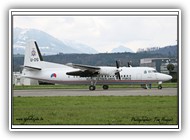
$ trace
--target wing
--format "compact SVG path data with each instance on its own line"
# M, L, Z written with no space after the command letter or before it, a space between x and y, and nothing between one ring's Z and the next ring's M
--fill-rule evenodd
M97 76L99 73L100 67L95 66L85 65L77 64L69 63L66 65L74 68L79 69L80 69L80 70L68 72L65 74L69 75L76 76L84 77L88 77Z
M67 63L67 67L68 66L79 69L83 70L87 70L94 71L100 70L100 67L87 65L75 64L71 63Z

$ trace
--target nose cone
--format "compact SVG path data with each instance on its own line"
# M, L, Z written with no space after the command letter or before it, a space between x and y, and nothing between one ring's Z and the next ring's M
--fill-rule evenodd
M168 75L166 75L166 79L167 81L172 79L172 76Z
M165 74L161 74L161 72L158 76L158 79L162 81L168 81L172 79L172 76Z

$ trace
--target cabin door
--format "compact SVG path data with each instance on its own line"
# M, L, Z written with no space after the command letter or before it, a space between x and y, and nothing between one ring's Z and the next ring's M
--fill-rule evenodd
M136 80L142 80L142 74L140 73L139 72L136 76Z

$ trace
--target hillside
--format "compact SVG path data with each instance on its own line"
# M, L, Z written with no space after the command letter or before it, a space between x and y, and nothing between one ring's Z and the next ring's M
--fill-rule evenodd
M177 57L177 48L178 50L177 45L172 45L170 46L166 46L161 48L157 47L154 47L146 49L139 49L138 53L145 53L154 54L158 54L167 55L169 57Z
M121 64L121 66L127 66L128 61L132 61L132 66L139 66L140 60L140 59L145 58L156 58L167 57L167 56L159 54L138 53L101 53L99 54L60 54L47 56L43 56L44 61L46 61L63 64L70 63L82 64L98 66L115 66L115 62L116 60L120 60ZM13 57L13 71L18 71L20 70L20 66L23 65L24 60L24 56L22 55L17 55Z
M51 55L61 53L88 53L92 54L97 53L97 51L90 47L90 46L70 40L71 41L61 41L47 33L40 30L34 29L28 29L14 28L13 35L13 54L24 54L25 46L27 45L26 43L31 40L36 40L38 44L43 55Z

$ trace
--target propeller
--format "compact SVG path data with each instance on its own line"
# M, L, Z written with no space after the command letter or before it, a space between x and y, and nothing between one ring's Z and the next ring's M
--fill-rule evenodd
M119 70L120 65L120 61L116 61L116 67L117 69L115 73L117 79L121 80L120 71L122 70Z
M128 64L128 67L132 67L131 64L133 63L130 61L126 64Z

